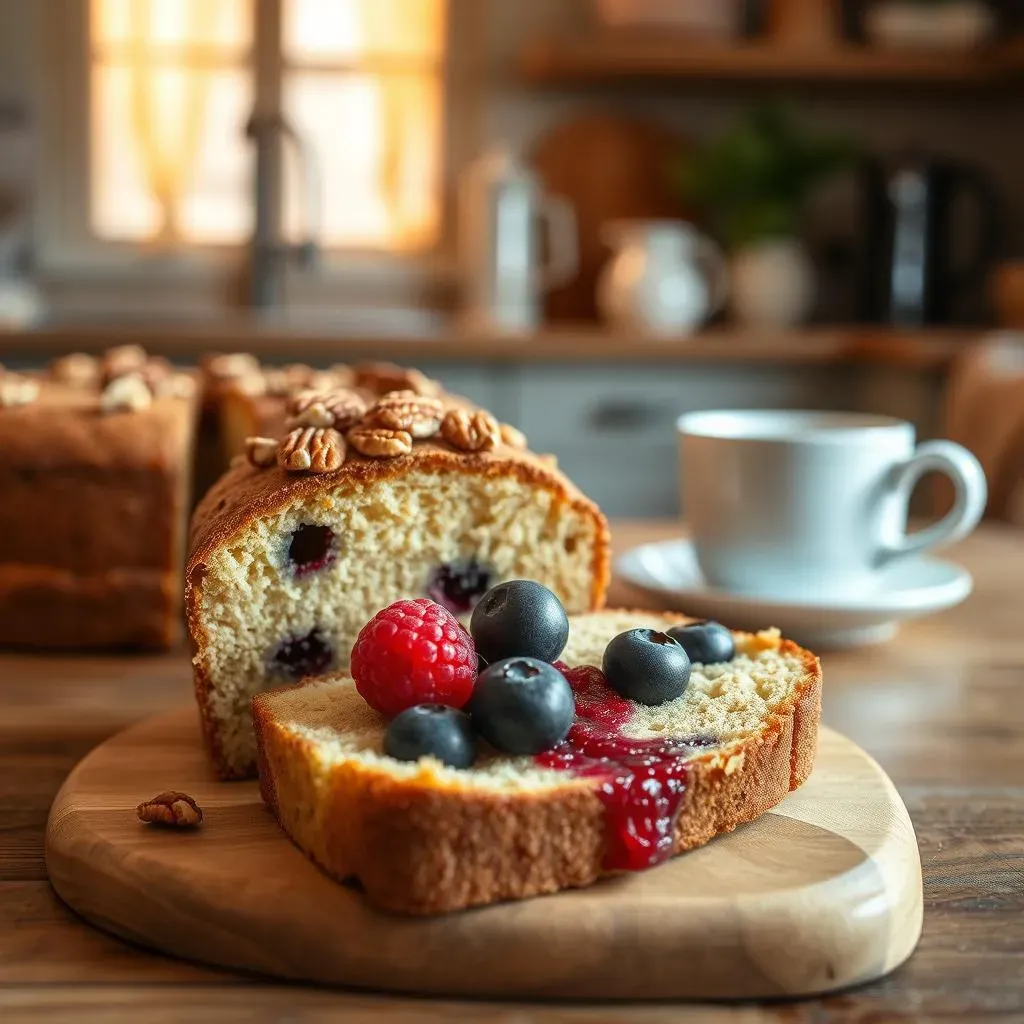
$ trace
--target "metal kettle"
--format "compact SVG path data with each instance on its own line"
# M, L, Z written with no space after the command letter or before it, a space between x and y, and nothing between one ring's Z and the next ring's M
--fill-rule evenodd
M568 282L578 271L577 229L573 209L566 200L545 194L538 176L506 149L496 149L483 155L468 167L460 183L458 202L459 237L458 248L464 323L473 329L515 333L532 331L539 325L542 292Z
M868 236L864 254L863 303L867 319L909 326L952 322L968 304L981 301L991 265L1001 252L1002 205L993 183L982 171L969 165L933 159L907 158L892 167L876 161L865 165L864 176ZM964 220L956 214L970 212L973 223L967 225L974 237L966 247L957 229Z

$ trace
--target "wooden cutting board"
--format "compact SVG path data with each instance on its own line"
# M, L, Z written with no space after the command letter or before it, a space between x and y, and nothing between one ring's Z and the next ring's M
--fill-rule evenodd
M290 979L423 993L588 999L750 998L810 994L868 981L892 971L910 955L921 931L922 875L915 836L904 805L882 769L849 740L825 728L812 778L772 813L662 867L581 890L422 921L374 912L357 893L328 879L290 844L261 803L256 783L218 783L207 766L193 709L144 721L95 749L70 775L50 811L46 857L52 883L61 897L88 920L125 938L181 957ZM161 830L136 821L135 805L165 789L183 790L197 799L205 813L204 825L195 832Z

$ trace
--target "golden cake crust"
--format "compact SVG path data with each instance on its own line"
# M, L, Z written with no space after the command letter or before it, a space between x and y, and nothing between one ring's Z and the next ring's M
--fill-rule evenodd
M226 542L257 519L274 515L296 499L309 500L321 493L347 485L355 488L398 477L412 470L443 473L465 473L497 478L513 477L527 486L543 487L554 493L558 502L572 508L594 523L596 539L592 569L592 609L602 608L610 574L610 540L607 522L597 506L580 492L546 457L500 445L490 452L456 452L438 440L417 441L410 454L388 459L365 457L350 446L343 467L331 473L293 474L275 466L261 470L240 460L206 495L194 512L186 570L185 607L193 651L195 690L204 730L218 771L224 778L237 777L223 757L209 702L213 684L205 668L209 642L200 608L201 591L208 560Z
M253 698L262 796L286 832L321 868L339 880L357 879L374 905L403 914L428 915L590 885L604 875L604 810L592 780L567 778L564 785L506 794L475 787L431 786L421 778L400 778L377 766L347 762L332 767L327 795L318 801L314 793L310 765L316 761L315 744L295 735L273 717L273 691ZM749 736L693 760L674 836L674 854L690 850L765 813L806 780L813 766L820 717L822 674L817 657L787 640L774 640L781 652L798 656L805 672L789 700ZM685 616L665 613L666 626L689 621ZM756 644L758 638L736 634Z

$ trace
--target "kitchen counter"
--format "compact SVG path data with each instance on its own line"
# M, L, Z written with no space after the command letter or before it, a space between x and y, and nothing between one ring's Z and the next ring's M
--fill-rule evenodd
M985 328L941 328L903 331L893 328L868 326L805 328L775 332L759 332L727 327L709 330L689 338L652 339L616 334L588 325L547 328L533 335L516 338L461 330L415 335L371 337L343 333L307 316L290 323L279 318L262 321L241 317L206 323L92 324L49 326L18 332L0 332L0 360L42 361L69 350L100 351L111 344L140 343L155 353L189 361L207 352L245 350L271 361L335 362L368 357L406 363L421 361L469 361L483 363L616 363L775 363L797 365L874 364L932 371L946 369L965 345L985 333Z
M187 653L145 658L0 655L4 711L0 731L0 1019L9 1020L119 1019L137 1024L214 1018L220 1021L335 1020L391 1022L494 1021L552 1024L622 1021L788 1022L979 1019L1021 1020L1024 1008L1024 702L1019 698L1024 656L1018 609L1024 562L1024 533L987 525L952 552L976 577L976 593L961 607L908 626L887 646L824 656L824 719L868 750L887 769L908 805L922 853L925 903L924 932L910 962L882 982L829 998L798 1003L688 1008L664 1005L581 1006L418 1000L373 993L335 992L273 983L176 961L135 948L89 927L61 904L47 884L42 837L49 804L70 768L97 743L137 719L181 706L192 699ZM614 523L616 549L673 534L674 523ZM637 603L637 594L613 587L612 601Z
M134 342L188 364L209 351L249 350L270 362L306 361L319 365L373 358L414 365L526 433L535 451L556 452L566 473L610 515L673 515L679 508L675 424L680 413L707 408L826 408L895 416L913 422L921 439L941 436L946 381L955 357L983 333L979 330L899 331L866 327L811 329L760 334L724 328L681 339L627 338L592 327L554 328L520 339L462 332L384 337L343 334L307 320L300 329L241 319L200 324L53 326L20 334L0 334L0 362L13 367L39 365L58 353L77 350L98 352L112 344ZM606 472L610 459L620 468L614 475Z

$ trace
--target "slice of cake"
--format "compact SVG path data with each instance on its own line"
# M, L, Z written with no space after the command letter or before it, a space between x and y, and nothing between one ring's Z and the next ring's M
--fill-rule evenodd
M57 360L44 375L0 374L0 643L43 648L168 647L180 636L181 578L196 413L195 380L132 345L110 350L101 360L80 353Z
M480 595L497 581L526 576L547 584L573 613L601 607L608 578L608 533L603 515L546 459L527 452L523 436L480 410L447 407L442 400L410 391L390 392L369 407L358 391L335 390L299 394L290 403L289 432L278 438L251 438L248 457L229 471L204 498L194 515L186 587L186 607L193 648L196 691L212 759L222 777L239 778L254 775L256 765L250 706L252 695L274 686L345 667L358 630L379 609L400 598L429 595L456 613L469 612Z
M389 726L346 674L261 694L253 701L263 795L285 832L315 862L339 880L357 880L373 905L407 914L430 914L590 885L607 874L650 867L760 816L806 780L813 765L820 712L821 669L815 656L771 632L731 635L727 661L689 666L685 692L654 707L619 695L600 669L613 638L641 627L658 632L692 621L681 616L646 612L604 611L571 618L568 643L558 665L573 689L576 716L564 739L549 750L528 757L500 754L483 742L471 768L450 767L431 755L407 761L386 754ZM480 682L469 707L477 718Z

